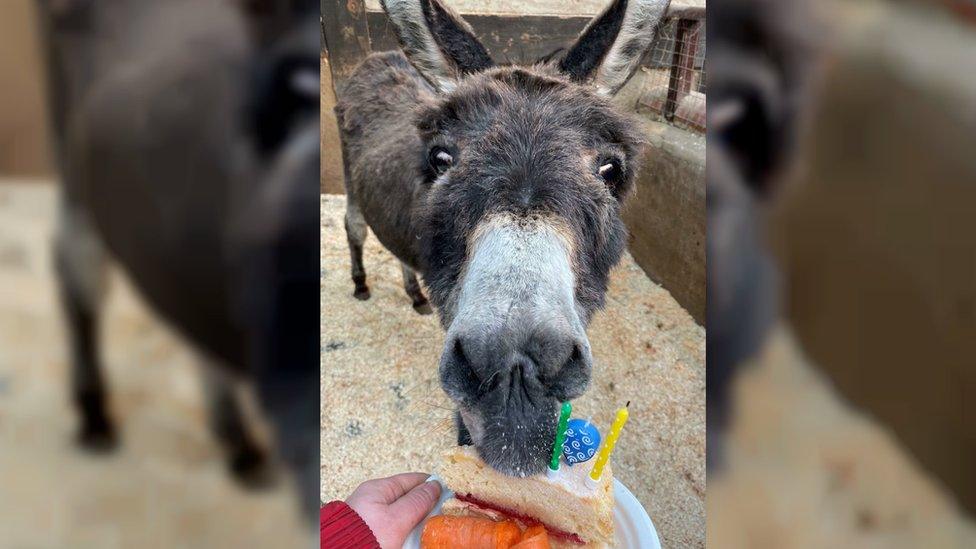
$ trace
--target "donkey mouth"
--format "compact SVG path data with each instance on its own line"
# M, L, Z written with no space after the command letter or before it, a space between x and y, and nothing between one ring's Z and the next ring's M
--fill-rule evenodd
M524 477L543 473L549 461L555 436L555 426L553 421L557 408L557 401L549 397L544 405L527 410L510 417L488 415L483 412L462 407L460 411L461 420L469 433L473 445L481 458L487 465L504 474L515 477Z

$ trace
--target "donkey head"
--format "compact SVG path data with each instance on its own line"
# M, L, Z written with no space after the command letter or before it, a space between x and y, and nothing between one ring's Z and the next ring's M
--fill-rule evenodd
M426 178L426 196L417 213L422 220L420 242L425 281L447 335L439 370L442 386L459 408L461 441L471 440L489 465L511 475L530 475L544 470L554 437L557 403L582 395L589 382L593 362L585 329L593 313L603 305L609 271L623 253L627 233L618 213L633 184L641 141L633 123L608 101L636 70L667 7L667 0L617 0L587 26L575 44L527 67L497 67L464 21L438 0L385 0L384 5L406 54L420 74L440 93L437 101L419 110L416 123L424 146L417 156Z

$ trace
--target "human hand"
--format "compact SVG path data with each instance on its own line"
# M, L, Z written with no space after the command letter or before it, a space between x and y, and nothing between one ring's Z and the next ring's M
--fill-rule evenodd
M404 473L390 477L366 481L359 485L347 499L346 504L356 512L370 528L383 549L400 549L410 532L419 524L435 505L440 496L441 488L438 482L425 482L429 475L422 473Z

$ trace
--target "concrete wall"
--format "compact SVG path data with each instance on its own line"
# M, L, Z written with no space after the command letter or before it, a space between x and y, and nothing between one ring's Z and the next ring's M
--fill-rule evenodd
M636 113L642 120L647 146L635 192L624 208L623 216L631 235L629 245L630 252L649 277L669 291L700 325L704 325L706 308L706 269L705 246L706 230L705 177L706 141L703 134L682 129L660 121L660 103L655 101L655 95L660 89L661 79L667 77L664 71L642 68L613 99L623 108ZM704 96L699 110L704 111Z
M685 131L660 122L644 121L644 127L649 141L635 192L624 208L623 216L631 235L629 245L630 251L636 261L652 280L660 284L703 326L705 320L706 300L705 239L706 233L705 198L705 140L703 136Z
M923 465L954 491L969 512L976 512L976 374L976 140L976 37L970 27L911 5L888 4L838 17L846 25L838 34L836 55L826 80L811 138L805 176L789 192L771 232L777 239L788 281L787 308L803 347L849 400L887 425Z

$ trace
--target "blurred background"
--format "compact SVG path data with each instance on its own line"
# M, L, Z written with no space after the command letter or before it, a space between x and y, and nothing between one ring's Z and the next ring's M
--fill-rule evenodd
M732 419L726 433L724 463L708 475L708 542L720 547L970 547L976 544L975 411L970 401L976 387L976 226L976 20L971 3L959 2L811 1L810 14L826 24L819 42L822 66L805 110L809 116L791 172L777 181L775 191L757 201L765 246L781 277L779 316L735 375ZM77 420L69 398L67 342L51 263L51 243L57 212L57 171L49 145L42 44L31 0L9 0L0 4L0 309L0 541L10 547L247 546L284 545L300 525L287 484L259 493L240 488L226 471L220 449L208 432L197 354L151 312L120 271L114 268L103 324L106 373L112 389L111 409L121 420L122 444L112 455L89 455L73 445ZM652 72L633 105L666 120L668 97L655 100ZM680 97L670 102L683 132L701 125L691 104L679 117ZM322 186L335 192L334 159L323 158ZM695 67L688 91L703 93L706 82ZM686 294L681 304L695 315L694 295ZM711 54L700 68L715 71ZM724 25L710 14L709 27ZM709 225L709 239L722 237Z
M976 541L972 517L976 506L976 296L976 15L972 2L821 1L776 3L728 0L740 10L709 17L709 26L727 37L710 45L709 74L722 71L712 56L726 51L751 52L740 59L788 59L772 73L778 79L767 96L767 114L797 98L798 148L782 153L790 166L775 176L742 176L749 198L738 205L761 229L755 245L766 250L777 271L749 301L759 304L761 295L776 295L780 304L774 320L765 324L760 340L733 369L730 421L724 432L722 462L708 474L709 546L731 547L973 547ZM763 136L791 137L771 123L737 137L744 157L765 155ZM709 131L709 164L713 163L712 141L734 148L727 132L736 123ZM708 240L725 245L732 238L728 226L709 221ZM713 331L709 325L709 389L713 382ZM714 181L724 176L709 173L710 215ZM733 278L714 277L710 269L709 288ZM807 90L790 95L790 78ZM715 168L725 174L736 171L734 162ZM709 250L709 269L723 249ZM807 79L790 71L810 73ZM727 82L709 82L710 89Z
M78 445L79 416L72 400L69 339L54 267L53 243L59 214L59 168L49 108L48 41L39 13L41 6L68 11L92 2L7 0L0 2L0 488L0 547L80 547L103 548L140 547L271 547L310 546L311 527L299 512L293 480L282 463L274 462L264 476L245 482L229 470L225 453L211 431L202 365L212 360L153 310L117 263L110 263L106 297L96 329L108 389L108 410L118 429L118 445L107 450ZM273 448L274 438L250 384L233 384L260 448ZM200 7L223 32L243 44L245 32L240 10L230 2L199 2ZM156 21L157 33L179 40L195 12L192 8L173 19ZM91 67L72 66L82 76L94 76ZM315 212L315 177L311 178L310 197ZM241 80L242 90L253 83ZM311 371L317 380L317 361Z
M53 172L48 140L45 99L43 85L44 72L40 47L39 29L34 12L34 3L30 0L16 0L3 3L0 21L0 33L4 38L4 47L0 52L0 73L3 82L2 101L0 105L0 171L6 176L16 176L28 178L48 178Z

